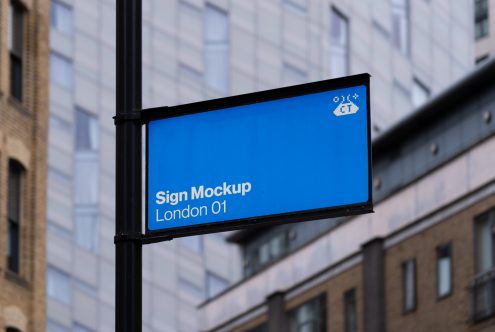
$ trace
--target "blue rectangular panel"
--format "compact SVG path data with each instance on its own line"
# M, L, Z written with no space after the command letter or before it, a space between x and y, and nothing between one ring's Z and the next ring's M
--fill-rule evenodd
M257 218L369 203L370 197L368 90L367 85L358 85L330 91L320 92L150 121L148 125L148 143L147 232L231 221L243 219L247 223L255 222Z

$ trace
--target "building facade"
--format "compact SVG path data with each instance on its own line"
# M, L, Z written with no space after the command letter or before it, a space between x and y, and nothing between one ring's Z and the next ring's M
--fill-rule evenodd
M374 133L378 134L469 70L473 64L472 39L472 1L417 1L395 0L342 1L268 0L249 1L233 0L143 0L143 107L172 105L364 72L373 74ZM112 331L114 327L114 245L115 132L112 118L115 114L115 0L51 0L50 61L50 127L48 181L47 281L56 287L47 289L47 331ZM143 253L143 325L145 331L196 331L202 329L197 316L197 304L223 290L228 284L241 278L242 268L237 248L226 243L222 234L181 239L145 247Z
M493 331L495 327L495 262L494 258L495 238L495 160L490 152L495 148L495 125L493 119L495 104L495 86L492 78L495 73L495 61L492 60L426 104L414 114L375 140L373 146L375 213L342 219L334 228L308 238L299 225L310 228L325 221L288 225L289 229L277 227L265 229L265 236L271 239L283 238L282 255L245 277L242 281L202 305L204 331L319 331L365 332L402 331ZM232 241L240 242L244 250L245 266L257 261L264 255L263 245L244 231L244 235L231 236ZM307 242L297 247L293 244L299 237L306 238Z
M48 113L48 56L49 0L12 0L0 2L0 219L0 274L0 330L11 332L44 331L45 321L45 242L46 218L46 180Z

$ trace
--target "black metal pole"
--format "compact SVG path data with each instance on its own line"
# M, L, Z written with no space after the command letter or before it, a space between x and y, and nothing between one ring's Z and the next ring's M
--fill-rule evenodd
M141 0L117 0L116 5L117 21L116 32L116 115L115 119L116 127L116 235L115 239L116 249L116 299L115 331L122 332L140 332L142 328L142 255L141 232L142 158L142 128L139 118L142 105L141 98L142 94L141 87L142 74L141 65Z

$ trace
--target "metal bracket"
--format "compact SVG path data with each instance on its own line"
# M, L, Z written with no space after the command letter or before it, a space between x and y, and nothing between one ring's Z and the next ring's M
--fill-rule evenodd
M130 121L128 122L136 122L140 124L144 124L143 118L142 111L138 110L140 111L134 111L130 113L121 113L117 112L115 116L113 117L115 126L118 123Z
M120 243L123 242L137 242L142 243L143 239L143 235L140 233L126 233L128 234L123 233L119 233L114 236L114 244Z
M137 242L142 244L142 245L155 243L165 241L170 241L174 238L173 237L165 235L153 236L146 236L145 234L137 233L119 233L114 236L114 244L125 242Z

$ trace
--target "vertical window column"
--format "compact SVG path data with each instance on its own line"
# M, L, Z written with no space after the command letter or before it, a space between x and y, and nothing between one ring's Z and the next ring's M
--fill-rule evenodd
M480 320L495 314L495 299L493 295L495 288L495 210L491 210L475 218L475 240L474 244L475 260L475 275L472 284L472 301L473 305L472 312L474 321Z
M475 0L475 8L474 12L475 16L475 39L477 40L483 38L489 34L489 19L488 0Z
M98 135L98 121L95 116L77 107L76 112L75 163L74 178L74 193L75 213L74 220L75 240L79 247L94 252L98 249L98 226L99 176L98 157L99 142Z
M204 61L205 79L207 86L224 94L228 94L229 82L229 25L227 12L209 4L207 4L205 11L205 50Z
M9 9L8 43L8 45L10 56L10 95L19 101L22 101L23 93L22 94L23 58L24 31L24 9L15 1L11 1Z
M345 332L357 332L357 324L356 301L356 289L351 289L346 291L344 295L344 310L345 328Z
M331 24L330 53L330 74L332 78L346 76L349 74L349 27L348 19L344 15L334 8L332 8L331 15Z
M409 54L410 23L409 22L409 0L392 0L392 38L393 44L402 54L407 55Z
M402 266L403 278L403 306L404 314L415 310L416 308L417 293L416 286L417 288L416 281L416 262L413 258L411 260L404 262Z
M52 0L51 7L51 27L56 30L68 36L72 35L73 31L73 13L71 7L63 3L56 0Z
M452 290L452 252L451 243L444 245L437 248L437 298L443 298L451 294Z
M8 195L8 233L7 262L7 266L10 271L17 273L19 273L20 248L20 231L21 213L22 191L22 176L23 170L22 165L12 160L9 163Z

